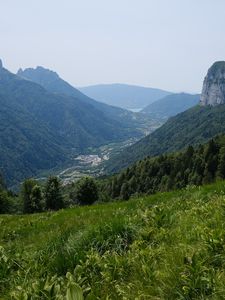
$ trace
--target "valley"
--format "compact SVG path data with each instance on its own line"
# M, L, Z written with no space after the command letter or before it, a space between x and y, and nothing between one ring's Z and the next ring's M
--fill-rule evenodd
M75 182L84 176L92 176L97 177L105 175L105 167L107 162L110 158L118 155L126 148L132 145L138 141L137 139L133 138L125 141L116 143L112 143L95 148L91 147L86 150L83 154L78 155L74 155L64 166L43 172L38 175L36 179L44 182L50 174L54 175L60 178L64 186L73 182ZM153 131L160 126L161 122L160 121L156 121L154 126L150 129Z
M161 0L123 1L119 0L99 1L88 0L48 1L1 1L0 104L0 300L225 300L225 38L225 1Z
M134 113L124 109L99 102L86 96L61 78L57 73L42 67L31 69L19 70L17 75L5 69L1 61L0 66L0 99L1 107L0 114L1 124L0 137L1 143L0 154L2 158L0 162L0 168L8 186L12 187L18 184L27 177L35 177L44 172L50 172L54 169L63 167L68 168L74 166L74 159L81 154L95 155L88 149L98 149L103 145L118 144L131 140L137 141L162 124L161 120L152 118L140 113ZM102 155L101 150L97 150L98 154ZM73 164L68 167L68 162Z

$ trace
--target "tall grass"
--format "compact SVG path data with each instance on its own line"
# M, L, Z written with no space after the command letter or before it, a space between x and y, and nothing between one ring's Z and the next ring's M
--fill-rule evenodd
M62 210L58 212L21 216L0 216L0 223L1 228L0 235L1 242L0 253L0 299L157 299L225 299L225 187L224 182L219 182L212 185L200 187L189 187L182 191L157 194L153 196L131 200L127 202L113 203Z

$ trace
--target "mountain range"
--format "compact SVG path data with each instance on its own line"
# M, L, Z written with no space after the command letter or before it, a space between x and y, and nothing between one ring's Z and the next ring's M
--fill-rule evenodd
M83 87L79 88L80 91L90 97L107 104L116 106L121 107L127 109L142 109L151 103L168 95L172 93L164 90L146 87L137 86L124 84L100 84L98 85Z
M146 123L147 118L141 114L136 114L124 109L111 105L106 104L95 100L87 96L61 78L59 76L57 73L48 69L39 66L35 68L28 68L24 70L20 69L18 70L17 75L22 78L36 83L42 86L47 90L52 93L66 95L78 99L84 103L90 105L99 111L103 113L106 117L119 123L120 126L124 127L128 130L131 128L142 128Z
M0 166L0 170L8 184L13 184L26 177L33 176L40 171L50 169L67 161L73 159L74 155L81 153L88 147L94 147L113 142L123 141L132 137L139 138L143 135L143 119L135 114L119 108L108 107L83 95L78 91L69 86L66 82L62 81L60 89L60 80L56 74L50 72L51 76L58 78L57 84L50 86L47 78L43 76L42 85L36 83L23 77L20 71L17 75L13 74L4 68L1 62L0 75L0 136L1 144L0 153L1 157ZM71 90L71 95L63 90L63 86Z

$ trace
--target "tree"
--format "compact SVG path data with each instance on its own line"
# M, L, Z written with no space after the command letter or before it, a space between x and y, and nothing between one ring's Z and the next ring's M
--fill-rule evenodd
M6 188L6 187L3 176L0 174L0 190L5 190Z
M206 162L208 160L210 156L215 156L213 155L217 154L218 150L218 146L214 141L213 139L209 141L205 149L205 158Z
M23 202L23 209L24 213L33 213L35 210L35 206L32 197L32 190L35 185L37 185L37 181L31 178L29 179L27 179L23 182L21 190L21 194Z
M223 179L225 178L225 147L223 147L225 146L221 147L219 154L219 159L217 171L217 177Z
M84 177L78 181L76 187L76 199L79 204L83 205L87 205L92 204L95 202L99 199L99 195L98 188L96 182L93 178L89 177Z
M118 181L116 176L114 177L113 177L111 185L111 194L112 198L115 198L119 196L119 187L120 189Z
M61 183L57 176L50 176L47 181L45 188L45 194L46 208L52 210L58 210L64 207L64 203L61 191Z
M122 185L121 189L120 194L121 199L126 200L128 200L130 196L129 190L129 186L127 182L124 182Z
M136 176L132 176L130 180L129 181L129 192L132 194L136 192L137 188L137 181L135 177ZM122 187L121 188L122 190Z
M0 214L8 213L10 209L10 200L8 196L7 192L2 190L1 192L0 190Z
M40 186L36 184L32 189L31 194L31 198L34 209L34 212L39 212L43 211L44 207L43 197L41 188Z

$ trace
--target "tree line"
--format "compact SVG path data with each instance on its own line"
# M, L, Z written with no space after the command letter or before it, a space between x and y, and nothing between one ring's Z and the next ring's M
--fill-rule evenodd
M142 194L151 194L162 191L168 191L176 189L181 189L188 185L200 185L210 183L218 179L225 179L225 136L219 136L214 139L211 139L206 145L200 145L195 148L189 146L185 151L176 153L160 155L160 156L154 158L148 157L143 160L139 161L118 174L104 180L101 187L102 191L114 199L122 199L127 200L132 196L136 196Z
M0 214L7 213L35 213L53 210L57 210L68 207L72 205L89 205L99 200L99 189L96 181L90 177L84 177L74 184L73 184L68 188L63 186L59 178L55 176L50 176L44 185L41 185L38 181L33 178L26 179L22 184L19 194L16 195L7 190L0 176ZM66 193L68 189L69 193Z

